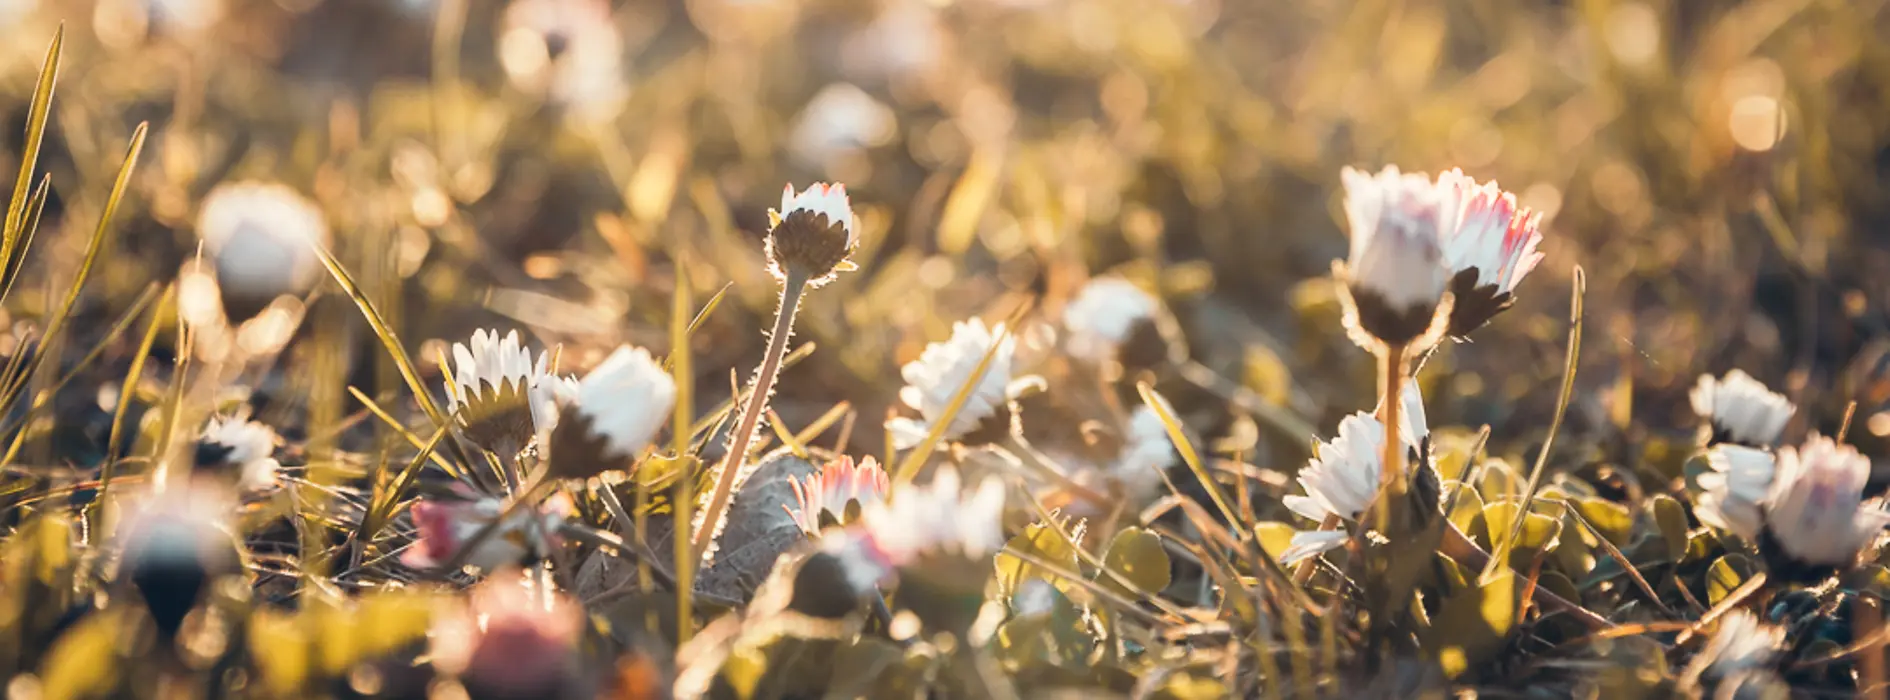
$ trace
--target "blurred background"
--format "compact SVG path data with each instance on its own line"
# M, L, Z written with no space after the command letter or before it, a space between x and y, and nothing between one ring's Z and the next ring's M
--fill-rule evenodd
M820 349L785 374L776 409L795 426L846 400L872 428L896 399L900 365L969 315L1001 320L1033 298L1033 318L1051 318L1089 275L1117 272L1161 289L1201 363L1330 429L1340 414L1371 407L1370 362L1340 332L1328 266L1346 250L1337 179L1341 167L1463 170L1498 182L1545 216L1545 262L1519 290L1519 307L1433 360L1457 369L1429 387L1434 423L1491 424L1502 439L1535 440L1556 403L1575 268L1586 273L1585 330L1565 449L1631 455L1644 435L1692 426L1685 395L1698 372L1742 367L1804 405L1794 430L1834 431L1849 400L1860 401L1851 437L1869 454L1883 454L1890 410L1890 16L1881 0L1365 0L628 0L0 0L0 172L14 171L36 72L57 26L65 25L65 53L42 168L53 192L27 281L10 297L1 351L12 352L73 274L135 124L153 128L107 257L85 293L70 347L89 348L150 282L174 279L213 233L202 205L222 185L258 181L285 185L319 209L328 241L436 384L441 351L478 327L519 328L571 368L587 368L619 341L665 349L673 297L685 282L696 305L729 284L727 299L694 338L702 406L725 397L759 358L777 293L759 246L782 183L845 182L862 226L861 269L808 297L796 335ZM360 408L344 387L393 401L404 385L352 302L316 267L302 326L273 369L251 382L263 416L292 436L311 437ZM159 386L119 388L136 335L111 341L88 381L30 453L60 463L96 463L118 398L149 403ZM1262 456L1209 394L1176 391L1195 428ZM853 444L878 453L878 430L862 428ZM1036 418L1032 429L1074 434L1067 423ZM1026 345L1047 343L1049 327L1033 324Z

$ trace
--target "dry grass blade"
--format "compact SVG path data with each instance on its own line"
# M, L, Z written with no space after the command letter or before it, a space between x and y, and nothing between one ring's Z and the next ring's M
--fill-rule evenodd
M957 390L941 415L931 422L930 430L924 439L911 450L893 473L893 485L910 483L943 438L945 430L951 425L972 393L982 382L1004 341L1032 306L1028 302L1015 310L1002 330L995 334L989 347L974 369Z
M424 384L410 356L397 335L387 323L370 298L334 256L319 244L314 248L322 263L362 313L384 348L390 356L423 412L438 426L450 426L451 418L441 410ZM473 464L457 442L448 441L446 446L458 464Z
M693 522L695 460L688 457L693 436L690 428L693 411L694 372L690 341L694 330L719 304L730 288L726 283L704 306L687 326L682 323L693 303L693 293L685 261L679 259L677 267L677 282L672 304L670 332L671 349L663 364L671 371L677 389L671 418L672 450L681 462L681 474L675 485L672 500L676 513L674 532L674 574L679 583L676 587L679 643L688 641L693 632L692 599L696 559L689 545L689 530L679 524ZM638 542L642 542L646 536L646 508L639 507L636 520ZM647 559L639 559L640 575L645 566ZM646 490L639 488L640 498L647 498Z
M98 515L95 523L101 531L110 532L109 524L105 522L104 513L109 512L102 507L106 502L124 438L123 430L125 415L135 396L136 388L142 379L145 365L155 344L159 330L165 325L160 321L173 312L176 289L174 284L166 287L164 295L154 308L148 325L120 388L120 397L114 409L107 445L106 457L101 467L98 495L94 502L98 507Z
M1137 388L1144 401L1161 419L1170 439L1221 514L1238 534L1239 540L1246 541L1245 527L1238 527L1241 522L1216 482L1212 479L1198 453L1187 438L1170 404L1146 382L1139 382Z
M1513 520L1507 527L1510 535L1495 546L1489 561L1478 578L1486 583L1506 561L1510 544L1518 539L1535 498L1541 486L1541 477L1572 398L1574 381L1579 359L1582 336L1583 306L1585 294L1585 274L1581 266L1576 266L1573 273L1570 321L1564 370L1558 401L1542 445L1530 473L1525 490Z
M19 245L28 190L32 182L50 113L50 103L53 95L61 61L65 29L61 23L48 49L28 108L25 141L20 151L21 157L20 167L4 223L4 236L0 240L0 260L11 260Z
M27 215L21 229L13 233L6 243L9 247L0 258L0 263L4 263L4 269L0 271L0 302L4 302L10 295L11 290L17 281L29 250L38 230L39 222L50 193L50 174L41 178L40 185L35 189L27 206Z
M361 521L356 540L363 545L372 543L391 518L393 512L401 501L401 497L416 479L421 470L434 453L439 444L450 434L449 426L441 425L396 477L383 485L380 481L376 483L370 509Z
M379 403L353 386L349 386L346 391L362 404L367 412L379 419L416 449L424 448L429 442L410 430L382 408ZM434 452L429 458L450 475L461 479L460 471L451 463Z
M692 294L684 290L688 280L688 276L683 265L678 265L677 270L678 280L673 312L682 312L673 316L671 332L671 354L664 359L663 365L665 369L674 370L679 359L678 352L686 353L687 347L686 343L706 320L717 309L732 287L733 283L724 284L694 315L685 327L678 331L681 319L688 315L689 307L693 305ZM686 376L693 382L693 376L680 374L675 378L680 388ZM678 345L679 340L685 344Z
M140 123L134 132L111 191L106 201L75 276L59 309L53 314L41 339L41 348L58 337L69 321L92 271L101 257L108 241L112 222L125 194L148 132L148 123ZM28 362L23 370L11 377L0 398L0 404L12 405L16 402L28 379L35 374L49 353L39 352Z
M52 406L50 399L96 361L126 333L143 312L157 297L159 288L156 283L149 284L132 305L123 312L114 324L84 356L70 367L50 386L41 391L36 392L25 413L10 420L0 427L0 435L14 434L15 438L4 459L0 459L0 463L10 464L16 457L27 433L20 429L29 423L44 410Z

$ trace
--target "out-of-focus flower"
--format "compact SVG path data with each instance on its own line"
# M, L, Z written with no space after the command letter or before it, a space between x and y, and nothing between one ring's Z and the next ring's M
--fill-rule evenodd
M835 278L837 272L852 270L854 266L848 259L858 242L850 205L844 184L816 183L796 195L792 183L784 187L780 208L769 212L771 224L765 243L771 273L783 280L798 274L811 287L821 286Z
M570 110L571 115L594 121L615 118L629 92L625 77L624 43L605 0L514 0L507 8L499 25L499 54L503 68L515 86L528 92L543 94L555 104Z
M1748 539L1754 539L1764 526L1763 506L1774 479L1774 456L1767 451L1738 445L1722 444L1714 447L1707 455L1707 463L1711 470L1697 477L1702 492L1698 498L1695 513L1704 522L1736 533Z
M849 35L841 45L842 68L845 73L863 80L894 80L923 74L938 64L944 53L944 41L935 6L924 0L904 0L882 4L878 15L871 23Z
M430 638L432 663L441 671L458 677L472 697L513 698L574 697L578 695L579 665L578 645L584 618L580 607L559 593L531 588L521 578L492 577L471 591L467 608L440 617Z
M843 456L828 463L817 472L789 481L796 498L796 505L782 505L804 532L810 535L818 535L826 524L844 525L858 518L865 507L883 501L890 487L888 476L871 455L856 463L850 456Z
M1815 434L1800 448L1783 447L1777 452L1776 469L1767 500L1764 517L1768 536L1761 538L1761 551L1776 548L1795 562L1819 569L1848 568L1865 548L1873 544L1890 520L1882 503L1863 504L1862 492L1870 472L1870 461L1852 447Z
M1716 689L1710 697L1775 697L1770 693L1747 694L1751 690L1777 684L1777 663L1786 641L1786 630L1781 627L1764 624L1758 616L1746 610L1735 609L1720 618L1714 635L1690 666L1687 677L1708 680L1707 687Z
M540 353L534 363L531 351L521 343L516 331L509 332L502 340L495 331L480 329L473 334L470 345L455 343L453 347L454 366L447 383L453 412L467 438L486 449L501 453L520 450L539 433L553 429L558 421L556 399L572 390L573 380L548 372L549 353Z
M473 493L470 488L457 484L453 499L424 498L412 504L411 515L416 531L416 543L403 554L402 561L415 568L433 568L448 564L484 528L503 514L505 506L498 498ZM561 543L559 532L571 504L561 495L549 500L536 509L520 508L464 558L466 565L487 571L544 558Z
M1461 340L1514 303L1513 290L1544 256L1536 250L1540 241L1540 214L1518 205L1513 194L1500 189L1494 181L1480 184L1456 168L1438 175L1437 186L1443 199L1444 255L1452 275L1450 289L1454 298L1448 334Z
M41 0L11 0L7 2L0 2L0 30L9 30L14 29L16 25L31 17L38 8Z
M251 410L245 405L231 416L210 418L197 443L194 463L200 469L211 469L223 466L233 467L236 472L236 483L240 490L250 492L263 490L275 486L280 465L273 456L277 435L270 426L249 420Z
M887 144L896 134L897 120L892 110L856 86L845 83L836 83L827 86L815 95L797 119L792 131L788 148L793 157L810 167L827 167L837 158L866 149Z
M1767 448L1777 443L1796 408L1787 398L1768 389L1765 385L1736 368L1719 379L1703 374L1689 396L1695 413L1707 421L1712 431L1709 443L1727 442L1754 447Z
M1404 174L1395 166L1387 166L1374 176L1347 166L1342 172L1345 195L1345 209L1351 233L1349 258L1336 268L1350 295L1349 325L1388 345L1408 345L1431 332L1450 277L1443 250L1445 211L1453 205L1430 179L1420 174Z
M961 386L968 382L995 342L997 349L989 366L943 433L944 440L961 440L973 436L989 441L1009 430L1011 413L1009 391L1014 337L1003 334L1003 323L988 328L980 318L956 323L950 340L929 344L918 359L903 366L901 373L906 382L899 395L906 405L921 412L922 420L899 417L887 422L897 449L907 449L921 442L944 413Z
M1124 441L1111 473L1124 485L1126 491L1139 501L1151 495L1162 486L1161 471L1175 463L1177 454L1164 422L1154 409L1145 404L1137 407L1132 413L1123 436Z
M1162 312L1161 303L1156 297L1126 279L1112 276L1092 278L1063 309L1062 324L1069 331L1066 346L1071 355L1090 362L1119 360L1127 367L1147 367L1175 359L1185 359L1185 347L1179 351L1184 357L1176 358L1176 347L1159 326Z
M623 345L562 394L557 404L563 417L549 438L547 460L550 476L567 479L587 479L623 469L650 444L672 413L677 390L673 378L647 349Z
M869 591L872 586L889 581L902 568L918 565L922 559L935 555L952 555L975 560L1003 547L1002 517L1005 497L1003 481L994 475L986 478L972 493L965 493L958 473L949 467L941 469L927 486L905 484L896 488L890 501L883 500L864 506L859 523L823 538L823 550L841 560L849 582L858 591Z
M241 182L218 185L203 200L197 220L197 230L208 256L214 261L218 284L233 318L245 318L282 294L302 294L315 282L322 269L315 247L328 245L329 230L323 214L315 204L287 186L273 183Z
M133 515L123 521L118 536L123 547L117 580L129 582L145 602L161 635L167 639L174 637L188 613L196 607L212 578L236 572L239 561L230 535L223 529L222 518L234 508L225 491L201 482L173 488L146 500Z
M1297 514L1315 521L1324 521L1329 515L1355 522L1377 495L1382 474L1382 449L1386 438L1383 424L1369 413L1358 412L1340 421L1337 439L1317 444L1315 457L1300 472L1298 480L1308 495L1288 495L1283 500L1285 505ZM1406 384L1402 392L1400 441L1409 449L1422 451L1428 436L1428 427L1420 393L1414 382ZM1288 564L1343 544L1346 539L1321 532L1302 532L1295 536L1292 544L1282 558ZM1428 460L1419 460L1412 465L1422 489L1429 474Z

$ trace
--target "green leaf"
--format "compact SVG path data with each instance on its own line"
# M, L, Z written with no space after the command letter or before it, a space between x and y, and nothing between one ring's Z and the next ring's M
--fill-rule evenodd
M1678 562L1686 555L1688 546L1688 532L1686 512L1684 506L1670 496L1662 494L1654 497L1652 505L1652 511L1660 534L1667 547L1667 561Z
M1529 550L1547 552L1557 545L1561 529L1561 520L1533 511L1526 513L1514 543L1508 541L1512 528L1508 525L1499 525L1515 522L1517 505L1514 501L1493 503L1485 506L1483 512L1485 523L1491 526L1490 534L1495 550Z
M1746 556L1739 554L1729 554L1719 558L1709 566L1706 576L1707 599L1709 605L1716 605L1746 582L1757 570L1756 565Z
M1467 533L1471 531L1473 523L1482 512L1485 504L1481 495L1474 489L1464 488L1457 493L1455 506L1449 516L1450 521L1461 530ZM1445 489L1447 494L1453 489L1462 488L1454 482Z
M1571 505L1600 533L1611 543L1619 547L1628 545L1633 537L1633 517L1625 506L1597 498L1581 498L1570 501Z
M1430 645L1447 677L1456 678L1472 667L1483 662L1500 649L1514 626L1517 598L1515 573L1500 568L1488 581L1477 587L1464 589L1446 600L1441 610L1433 619Z
M1263 521L1256 524L1255 529L1256 537L1265 555L1277 562L1290 546L1293 535L1300 531L1291 524L1275 521Z
M1164 549L1158 536L1140 528L1130 527L1119 532L1112 540L1103 558L1104 567L1117 576L1098 575L1099 582L1119 593L1153 596L1166 589L1170 582L1170 560ZM1131 591L1122 584L1123 580L1140 590Z
M1043 523L1033 523L1006 544L1006 549L1025 553L1073 572L1078 570L1078 553L1054 529ZM1007 596L1015 595L1024 581L1033 578L1041 578L1052 582L1062 589L1074 585L1053 574L1012 554L1000 552L994 559L1000 590Z

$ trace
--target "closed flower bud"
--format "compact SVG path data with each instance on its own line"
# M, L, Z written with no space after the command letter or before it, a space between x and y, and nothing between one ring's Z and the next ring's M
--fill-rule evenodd
M299 295L309 290L322 270L316 247L326 245L330 234L324 216L314 203L283 184L244 182L217 186L203 200L197 220L198 235L202 238L205 254L213 263L223 299L222 304L233 323L252 316L282 294Z
M837 272L854 269L848 258L857 244L857 232L844 184L816 183L797 195L791 184L784 188L780 210L770 210L771 228L765 242L771 273L784 280L797 275L809 285L816 287L833 280Z
M1437 187L1444 206L1444 255L1451 272L1450 290L1454 299L1447 332L1451 337L1462 339L1514 303L1513 290L1543 257L1536 249L1541 239L1539 214L1517 204L1514 195L1499 188L1495 182L1480 184L1456 169L1438 175Z
M1796 408L1786 397L1770 390L1763 384L1740 370L1734 369L1721 378L1703 374L1689 396L1694 410L1710 427L1709 444L1729 443L1760 448L1769 448L1777 443Z
M632 460L648 446L669 417L675 403L676 388L672 378L645 348L619 347L558 400L560 419L548 442L547 459L549 477L581 480L628 468Z
M1432 333L1450 276L1442 248L1445 211L1447 206L1437 186L1421 174L1402 174L1396 166L1388 166L1374 176L1348 167L1341 172L1345 190L1345 209L1352 237L1347 261L1335 268L1349 293L1348 326L1369 336L1354 338L1367 345L1372 340L1402 347Z
M557 421L556 398L570 390L571 380L551 374L547 368L550 353L541 353L534 363L531 351L522 345L515 330L501 339L496 332L481 329L475 332L470 345L455 343L453 348L454 370L447 379L452 411L464 435L476 445L508 457L528 445L536 434L552 429Z

